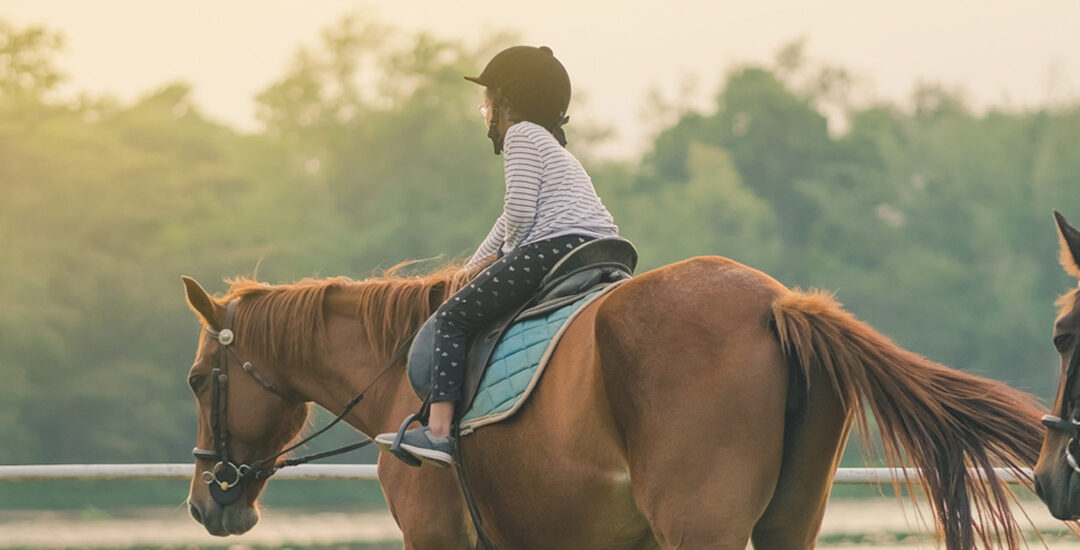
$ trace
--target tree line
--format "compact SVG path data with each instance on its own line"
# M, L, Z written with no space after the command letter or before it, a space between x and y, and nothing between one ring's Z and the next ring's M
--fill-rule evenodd
M502 173L475 109L477 90L461 80L510 40L498 34L478 46L347 18L325 30L317 47L300 50L282 75L256 97L262 130L247 134L204 117L184 83L168 83L129 104L84 94L74 100L57 92L65 79L55 64L63 40L51 30L0 23L0 394L0 463L187 460L194 436L194 408L184 380L193 356L199 326L184 302L179 275L190 274L220 292L227 276L254 273L272 283L314 275L363 277L406 258L460 258L477 246L501 208ZM850 309L913 351L1050 397L1057 376L1049 337L1054 297L1070 284L1056 264L1056 241L1049 213L1054 207L1080 219L1080 103L976 112L956 93L930 84L917 87L910 102L858 105L847 96L851 79L843 69L808 63L796 44L782 50L774 63L733 67L708 108L676 111L641 160L606 161L589 154L603 128L570 128L570 147L585 160L604 201L641 253L643 270L696 255L721 254L768 272L790 286L833 288Z

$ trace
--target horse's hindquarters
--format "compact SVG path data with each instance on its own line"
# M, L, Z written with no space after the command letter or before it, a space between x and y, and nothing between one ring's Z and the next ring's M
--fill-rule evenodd
M828 376L819 370L809 372L810 377L807 386L792 388L788 391L806 391L806 396L799 409L790 413L785 431L785 440L781 473L775 492L765 512L755 525L752 538L755 550L788 550L813 548L824 516L834 476L843 454L853 419L844 409Z
M685 262L639 277L614 293L601 308L597 324L597 339L604 385L622 441L636 505L662 546L744 549L753 527L769 503L781 469L788 376L788 368L766 321L774 288L767 279L756 280L746 268L725 260L705 258Z

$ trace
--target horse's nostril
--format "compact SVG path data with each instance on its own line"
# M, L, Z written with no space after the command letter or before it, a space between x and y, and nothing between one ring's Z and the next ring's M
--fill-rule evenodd
M189 503L189 511L194 520L201 524L202 522L202 515L201 513L194 503Z

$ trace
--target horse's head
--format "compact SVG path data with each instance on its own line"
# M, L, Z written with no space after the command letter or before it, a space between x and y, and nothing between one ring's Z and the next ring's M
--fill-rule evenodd
M235 319L237 310L242 307L239 299L224 304L211 297L195 280L185 277L184 282L189 304L204 324L195 361L188 374L188 382L196 398L198 413L198 433L195 451L196 465L188 499L189 511L211 534L219 536L244 533L253 527L259 519L257 499L266 484L266 476L276 461L275 455L300 432L307 417L308 405L289 388L283 366L277 364L255 343L236 336L252 332L240 330Z
M1049 428L1035 470L1036 490L1055 517L1063 520L1080 519L1080 371L1080 320L1080 290L1073 290L1059 300L1060 311L1054 327L1053 341L1059 355L1060 371L1059 386L1051 414L1045 417L1044 422ZM1069 225L1059 213L1055 212L1060 238L1060 258L1062 265L1068 273L1080 279L1080 231Z

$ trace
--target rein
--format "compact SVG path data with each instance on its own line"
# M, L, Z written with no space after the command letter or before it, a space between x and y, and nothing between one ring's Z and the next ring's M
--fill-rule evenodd
M236 502L244 491L239 489L247 479L267 479L283 468L298 465L358 449L370 444L373 440L369 439L330 450L281 461L270 467L266 466L285 454L309 442L341 421L363 398L366 393L405 355L412 338L400 346L371 381L345 405L344 409L328 424L297 442L272 455L250 463L237 464L232 461L229 451L229 435L227 419L228 359L227 354L231 354L241 364L241 368L267 390L286 401L301 403L308 400L284 391L258 372L251 363L242 359L233 347L235 335L231 328L238 300L228 302L223 328L219 331L206 327L206 334L219 342L220 346L216 354L217 366L212 370L213 382L210 419L214 448L210 450L196 447L192 451L196 459L217 461L212 468L203 472L202 477L215 501L223 506Z

